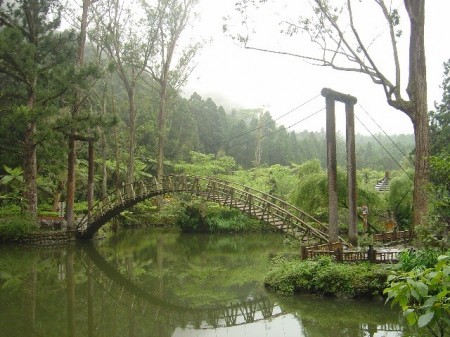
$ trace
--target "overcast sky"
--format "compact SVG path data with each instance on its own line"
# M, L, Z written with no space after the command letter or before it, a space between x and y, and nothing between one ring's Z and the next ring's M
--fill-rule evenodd
M313 66L297 58L249 50L243 48L222 33L223 22L222 17L235 14L233 8L235 0L201 0L198 9L202 18L195 23L197 31L204 39L213 38L212 42L206 44L201 54L196 60L197 66L184 90L187 97L195 91L205 99L209 97L229 112L234 108L263 108L269 111L274 118L287 115L276 122L287 127L296 123L294 130L319 130L325 127L325 113L321 112L305 121L301 120L324 107L324 98L320 96L296 111L288 113L293 109L319 95L322 88L326 87L355 96L359 100L354 110L365 126L356 120L356 132L368 134L366 127L373 133L385 132L389 134L413 133L412 124L406 115L388 106L382 87L374 84L365 75L333 71L327 68ZM426 10L426 45L428 93L429 109L434 108L434 102L442 100L442 91L440 87L443 77L443 63L450 58L450 46L447 35L450 31L450 20L446 17L450 11L450 0L428 0ZM264 33L253 39L250 44L264 48L278 48L288 51L299 52L311 45L299 43L299 39L294 37L289 40L276 33L281 29L276 24L285 14L283 7L279 10L262 12L256 19L256 24L263 22L258 31L264 28ZM345 130L344 106L339 103L336 107L338 129ZM296 16L298 12L302 12L302 6L309 7L309 1L296 0L297 8L288 7L288 13ZM407 51L409 33L403 35L400 47ZM382 131L373 123L372 118L381 126ZM374 29L386 29L375 23ZM368 19L363 17L362 26L371 27L363 21ZM403 72L407 74L407 63L403 67ZM385 56L389 60L390 53L388 49ZM403 6L398 5L399 10L403 10ZM406 15L402 21L407 23ZM382 48L377 49L382 52Z

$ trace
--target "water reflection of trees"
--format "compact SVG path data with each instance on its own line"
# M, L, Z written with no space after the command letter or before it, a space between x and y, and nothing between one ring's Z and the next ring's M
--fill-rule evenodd
M375 299L359 300L328 298L321 298L317 296L309 295L304 295L293 298L280 298L278 302L282 310L287 312L291 312L296 318L300 320L306 336L318 336L325 337L348 336L357 337L376 336L401 336L404 329L399 323L401 315L398 310L392 310L388 305L374 305L378 301Z
M123 275L101 256L93 246L84 246L83 251L98 270L92 269L89 275L89 279L95 279L95 283L110 297L123 304L132 301L134 306L138 308L145 307L146 311L158 312L159 320L163 322L165 326L182 327L191 326L198 329L225 327L249 323L278 316L281 312L275 310L275 305L269 297L261 296L253 298L247 297L243 299L230 299L225 303L216 302L215 304L210 304L206 307L198 306L192 306L188 304L173 303L161 296L161 292L149 292L143 289L134 283L128 275Z
M256 280L261 280L268 268L270 257L281 249L281 243L259 237L221 236L188 236L176 234L163 234L151 236L130 235L113 244L104 240L98 247L90 246L71 247L66 249L38 249L0 250L0 330L2 335L15 337L66 336L118 337L171 336L176 329L184 328L199 329L213 329L236 326L261 321L291 312L301 324L302 332L297 331L296 335L311 336L371 336L376 330L399 330L397 315L386 307L374 307L371 303L321 300L304 296L298 299L280 298L266 294L260 283L256 285Z
M257 235L253 238L236 236L181 235L169 235L153 236L151 242L141 243L141 238L136 238L136 243L123 246L128 247L132 246L136 248L132 253L128 249L121 250L119 246L114 252L108 247L97 247L103 257L122 274L126 273L124 260L131 255L133 259L133 282L150 293L155 293L158 288L158 295L173 303L183 299L183 303L198 307L225 301L231 298L241 298L250 295L257 296L265 293L261 281L269 267L271 254L275 254L282 246L282 242L275 244L269 240L261 240Z

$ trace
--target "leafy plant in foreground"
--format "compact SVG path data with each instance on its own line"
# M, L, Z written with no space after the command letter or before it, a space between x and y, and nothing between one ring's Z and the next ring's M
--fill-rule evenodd
M392 305L399 305L409 325L416 326L420 329L427 329L433 336L440 337L446 336L450 329L450 254L438 256L438 263L432 268L423 269L417 268L408 272L394 273L388 277L389 287L384 290L388 297L387 301L391 301Z

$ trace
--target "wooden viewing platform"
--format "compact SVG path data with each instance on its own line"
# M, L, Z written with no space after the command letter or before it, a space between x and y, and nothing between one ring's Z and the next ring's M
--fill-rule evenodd
M369 246L369 249L365 251L349 250L346 246L339 242L326 244L318 245L306 247L302 247L301 254L302 260L320 257L321 256L331 256L338 262L361 262L366 261L372 263L396 263L399 259L400 250L394 249L376 250Z

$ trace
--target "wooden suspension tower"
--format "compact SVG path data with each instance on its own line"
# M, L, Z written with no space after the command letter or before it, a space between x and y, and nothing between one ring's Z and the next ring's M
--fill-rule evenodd
M336 143L335 101L341 102L345 104L346 120L346 142L347 164L347 178L349 218L349 243L356 246L358 233L357 228L356 175L355 139L354 106L358 100L355 97L326 88L321 91L326 101L326 128L327 150L328 185L329 205L329 238L330 242L334 242L338 241L338 209L337 176Z

